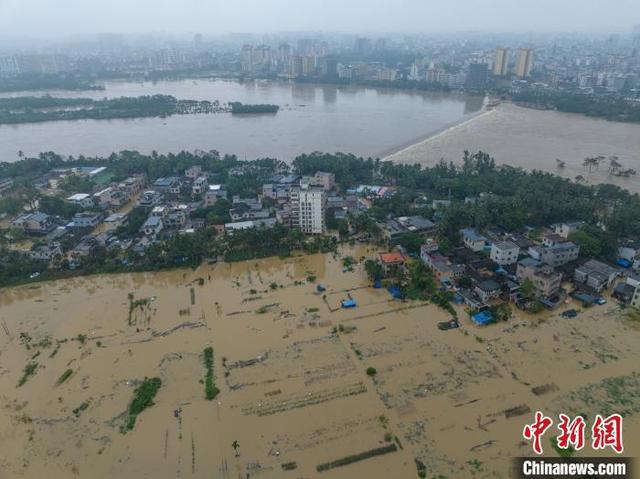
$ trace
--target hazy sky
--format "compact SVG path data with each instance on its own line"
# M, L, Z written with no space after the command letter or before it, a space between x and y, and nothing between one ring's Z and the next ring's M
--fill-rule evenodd
M634 24L640 23L640 0L347 0L0 0L0 34L35 36L62 36L71 34L101 32L145 33L150 32L184 33L267 32L290 30L414 32L477 30L503 32L532 31L627 31Z

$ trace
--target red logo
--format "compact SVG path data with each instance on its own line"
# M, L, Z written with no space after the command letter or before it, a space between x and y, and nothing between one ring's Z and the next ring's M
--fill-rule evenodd
M600 415L596 416L591 429L591 447L596 450L611 447L616 453L620 454L624 451L622 435L623 417L617 413L604 418ZM560 421L557 427L560 433L555 440L559 449L570 449L581 450L585 445L586 420L579 415L573 419L564 414L559 414ZM546 432L553 424L553 420L549 417L544 416L542 412L536 410L533 423L525 425L523 431L523 437L532 442L533 451L539 455L543 453L542 438Z

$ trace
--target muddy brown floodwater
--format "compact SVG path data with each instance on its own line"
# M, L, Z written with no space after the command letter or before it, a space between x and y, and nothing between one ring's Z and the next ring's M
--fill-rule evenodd
M0 477L5 478L287 478L416 478L416 458L426 466L427 477L509 477L509 458L532 452L521 440L522 425L531 421L532 411L583 413L590 417L609 408L624 408L626 454L634 455L640 442L640 376L640 331L625 319L613 302L581 312L575 319L564 319L556 311L540 317L517 316L511 321L482 328L473 325L460 308L461 329L442 332L435 326L448 315L429 303L392 301L387 291L369 288L361 265L343 273L341 257L348 254L358 258L374 254L373 248L344 249L339 255L317 255L203 266L196 270L80 278L2 290L0 301ZM147 376L163 380L154 405L140 413L133 431L120 433L136 384ZM213 402L204 399L202 350L213 346L216 383L221 392ZM318 473L317 465L393 444L396 451ZM39 365L22 386L17 386L29 361ZM355 309L340 309L340 301L350 296L359 303ZM328 290L318 295L312 276ZM130 292L141 304L130 312ZM365 372L373 366L378 372L373 380ZM64 372L71 369L71 376L57 385ZM295 470L287 471L281 466L295 462ZM611 388L610 377L622 377ZM231 444L239 442L237 457Z

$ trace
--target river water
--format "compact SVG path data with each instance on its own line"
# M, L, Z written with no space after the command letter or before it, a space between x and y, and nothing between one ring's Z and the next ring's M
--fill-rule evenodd
M236 115L226 114L179 116L120 120L88 120L0 126L0 161L16 161L19 149L29 156L44 151L53 151L64 154L104 155L124 149L136 149L142 151L174 152L182 150L211 149L249 159L266 156L289 160L300 154L314 151L347 152L365 156L382 156L425 138L474 115L482 109L484 98L477 96L426 92L422 93L381 89L259 81L244 82L217 80L182 80L154 82L106 82L106 91L72 92L51 91L54 96L79 96L96 98L158 94L168 94L184 99L231 101L247 103L271 103L281 105L281 110L276 115ZM45 94L29 92L21 95Z

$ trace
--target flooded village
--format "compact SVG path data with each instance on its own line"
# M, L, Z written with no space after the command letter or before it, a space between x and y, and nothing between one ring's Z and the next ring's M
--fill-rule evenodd
M561 221L537 224L531 212L541 206L525 205L531 225L509 226L488 216L485 224L468 221L462 211L498 211L510 200L496 189L481 191L408 188L407 181L430 182L432 170L381 169L368 160L348 158L349 179L333 169L331 156L300 159L293 172L275 163L247 162L194 155L182 173L168 175L117 171L106 184L95 179L113 167L97 165L40 175L40 207L5 219L7 247L5 286L0 292L0 469L9 477L173 477L267 478L508 477L513 458L533 454L521 431L537 411L575 415L623 414L625 441L632 446L640 437L640 326L637 309L640 299L640 248L631 229L611 226L620 236L601 238L589 216L602 199L589 187L558 180L555 189L568 188L583 195L588 207ZM479 153L464 162L470 171L437 169L436 176L491 181L532 184L532 175L498 167ZM549 431L543 444L545 456L558 456ZM622 205L596 211L602 223Z

